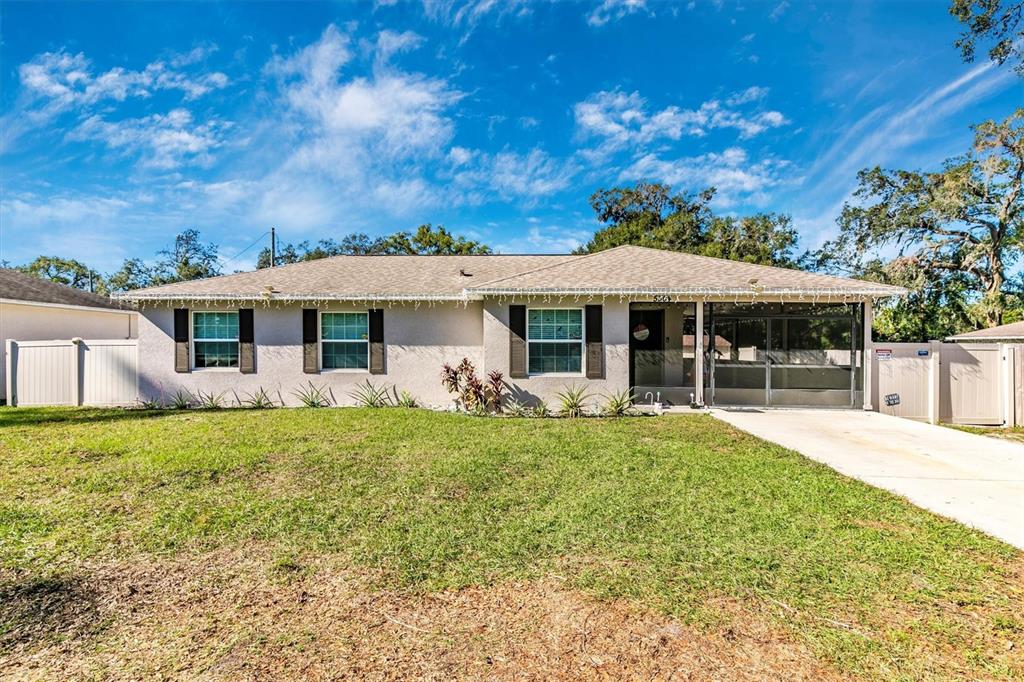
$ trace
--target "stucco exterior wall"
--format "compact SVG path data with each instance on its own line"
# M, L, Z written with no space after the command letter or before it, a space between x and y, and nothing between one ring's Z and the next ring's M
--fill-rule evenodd
M23 341L66 340L76 337L95 340L136 338L139 316L133 311L125 311L79 308L51 305L35 305L28 303L15 303L3 301L0 305L0 398L6 400L6 340L11 339Z
M242 374L236 369L201 369L186 373L174 372L173 308L166 306L143 308L139 326L140 396L150 399L170 398L179 387L194 394L198 391L224 393L227 400L241 399L261 388L287 405L301 404L293 392L310 382L327 389L338 405L354 404L350 392L368 379L376 386L394 386L397 391L407 390L425 405L449 406L452 398L440 383L440 368L444 362L455 364L467 356L479 369L483 363L482 303L471 302L467 304L407 304L384 307L385 374L371 375L368 371L328 370L315 374L304 374L302 358L302 305L254 308L255 361L256 374ZM366 310L366 306L338 304L320 307L324 311L349 311ZM203 306L191 310L233 310L237 308L221 306Z
M629 303L618 299L564 300L560 303L544 303L537 300L506 298L499 300L485 300L483 306L483 368L485 373L495 369L502 371L508 377L510 358L509 327L509 306L519 304L538 308L561 307L582 307L589 303L603 305L602 327L605 350L605 371L603 379L587 379L584 373L576 375L547 375L507 380L513 385L512 395L524 402L534 402L539 399L546 401L553 409L557 407L556 394L568 386L585 384L596 400L599 394L623 391L629 387Z

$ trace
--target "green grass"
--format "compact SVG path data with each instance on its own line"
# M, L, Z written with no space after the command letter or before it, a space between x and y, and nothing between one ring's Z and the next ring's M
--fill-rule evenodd
M1024 442L1024 427L1020 426L1005 428L1007 427L989 426L978 426L943 424L945 426L955 429L971 433L1018 442Z
M727 618L709 605L717 598L732 598L768 605L779 620L824 659L846 672L895 677L970 671L977 677L1021 673L1019 655L1003 646L1021 633L1020 554L1008 546L701 415L607 420L489 419L416 410L318 409L252 411L143 411L0 408L0 571L21 581L46 579L106 559L189 554L260 541L285 557L313 553L338 555L380 577L381 586L426 591L559 573L573 585L603 597L626 597L700 625Z

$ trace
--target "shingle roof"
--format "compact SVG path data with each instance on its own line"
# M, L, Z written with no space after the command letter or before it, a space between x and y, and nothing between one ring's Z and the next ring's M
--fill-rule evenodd
M108 298L68 286L53 282L12 269L0 268L0 299L5 299L39 303L80 306L109 309L125 309L124 305Z
M246 298L347 299L385 300L392 299L464 299L464 290L474 282L486 281L570 259L566 256L524 255L437 256L389 255L349 256L345 255L205 279L178 283L127 292L123 297L131 300L158 299Z
M1024 339L1024 321L1021 321L998 326L974 331L956 335L948 338L947 340L982 341L1012 340L1017 340Z
M905 289L859 280L843 278L791 269L767 266L664 250L632 246L622 246L473 286L476 293L510 295L523 292L562 294L584 294L598 291L708 295L760 294L808 292L822 294L883 296L902 295Z
M477 256L340 256L254 271L127 292L123 297L128 300L421 300L442 299L461 300L489 295L541 294L636 295L662 293L699 296L769 294L833 295L855 297L880 297L904 294L903 289L857 280L634 246L622 246L609 250L582 256L503 255Z

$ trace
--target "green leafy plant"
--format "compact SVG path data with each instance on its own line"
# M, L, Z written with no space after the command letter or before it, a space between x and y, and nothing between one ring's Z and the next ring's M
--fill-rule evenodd
M621 417L629 414L632 410L633 402L635 397L631 389L625 389L619 392L613 392L603 396L606 401L601 410L603 415L611 417Z
M246 396L241 402L245 407L253 409L268 409L276 407L274 400L261 386L256 391Z
M366 379L365 383L359 385L349 394L357 403L361 407L378 408L387 407L393 403L389 394L389 388L385 386L376 386Z
M311 380L307 385L299 388L292 393L305 407L314 408L328 407L331 403L329 395L325 387L314 385Z
M196 406L202 409L219 409L225 407L225 392L220 393L197 391L195 396Z
M533 416L533 408L517 399L510 399L506 406L506 412L509 416L523 418Z
M170 403L170 407L174 409L188 409L194 404L195 400L194 396L186 390L182 389L178 389L171 398Z
M140 399L138 402L138 408L145 410L155 410L160 409L164 406L161 401L157 399Z
M485 413L489 410L496 412L501 412L503 397L508 387L500 371L494 370L489 373L486 382L481 380L477 374L474 366L468 358L463 358L460 364L454 367L446 363L442 368L441 378L443 386L451 393L456 395L456 405L467 411L479 414Z
M543 418L551 416L551 411L546 401L539 399L532 409L532 417Z
M412 394L405 390L402 390L396 401L396 405L399 407L410 408L415 408L419 407L418 401Z
M563 416L575 418L584 416L586 409L587 400L591 397L587 390L584 386L575 385L566 387L556 395L560 403L560 412Z

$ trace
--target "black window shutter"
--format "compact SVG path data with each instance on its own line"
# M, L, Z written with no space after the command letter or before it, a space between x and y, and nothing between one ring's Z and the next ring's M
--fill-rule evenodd
M175 372L182 373L188 373L190 370L190 358L189 341L190 337L189 322L189 310L186 308L176 308L173 313L174 327L173 331L175 344L174 361Z
M586 376L590 379L601 379L604 375L604 356L603 333L603 305L586 305L585 310L586 319L585 328L586 362Z
M385 374L385 357L383 309L373 309L368 311L369 335L369 370L371 374Z
M318 309L302 309L302 332L303 354L303 369L304 373L318 373L319 369L318 346Z
M254 310L251 308L244 308L238 310L239 316L239 369L241 373L251 374L256 372L255 363L254 318Z
M514 378L527 378L527 365L526 330L527 318L525 305L509 305L510 358L509 377Z

